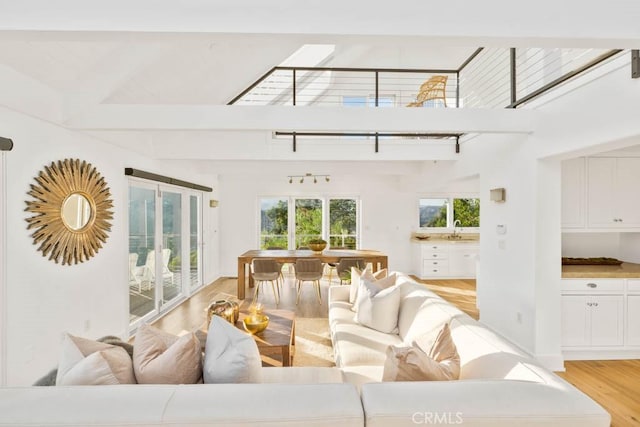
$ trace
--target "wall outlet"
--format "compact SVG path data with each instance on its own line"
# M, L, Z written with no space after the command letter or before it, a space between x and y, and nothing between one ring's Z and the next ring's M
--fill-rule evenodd
M89 319L86 319L84 322L84 332L88 332L90 329L91 323Z
M522 314L521 312L517 312L516 315L516 321L520 324L522 324Z

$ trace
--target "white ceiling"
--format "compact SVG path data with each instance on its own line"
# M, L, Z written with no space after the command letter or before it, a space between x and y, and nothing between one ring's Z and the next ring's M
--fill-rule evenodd
M562 2L547 0L525 3L502 0L454 0L445 5L428 0L400 0L393 2L327 0L320 2L238 0L231 2L150 0L97 2L78 0L20 0L0 0L0 87L5 93L0 98L0 105L71 128L80 123L79 127L107 141L137 146L162 157L158 150L147 149L158 141L165 143L172 135L162 132L168 117L185 115L184 107L201 107L189 121L193 129L179 127L181 140L186 141L193 130L192 152L183 156L198 158L203 128L211 141L223 137L216 130L229 129L210 117L212 106L221 106L305 44L322 43L335 45L335 51L323 66L345 67L457 69L478 46L628 47L640 45L640 4L634 1L612 0L607 2L567 0ZM416 125L408 128L424 129L427 124L411 110L401 114ZM496 116L494 127L489 123L486 129L504 129L503 118ZM291 109L282 106L278 116L292 115ZM243 138L239 133L233 139L240 145ZM242 110L234 110L234 117L243 117ZM243 127L233 119L236 133ZM256 128L252 123L247 123L246 129ZM331 123L318 124L331 129ZM146 126L135 127L136 120ZM81 124L96 123L92 128ZM429 157L423 150L419 155ZM265 133L260 138L264 145Z

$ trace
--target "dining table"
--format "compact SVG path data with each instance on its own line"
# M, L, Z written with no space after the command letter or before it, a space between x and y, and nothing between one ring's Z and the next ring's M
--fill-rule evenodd
M253 260L259 258L265 258L274 259L278 262L283 263L294 263L299 259L318 258L324 263L337 263L344 258L358 258L362 259L367 263L371 263L374 272L380 269L388 268L388 258L386 254L376 250L349 250L341 249L339 250L324 250L320 253L309 250L249 250L238 257L238 266L237 295L239 299L245 299L245 291L247 280L250 288L254 286L253 280L250 270L250 266Z

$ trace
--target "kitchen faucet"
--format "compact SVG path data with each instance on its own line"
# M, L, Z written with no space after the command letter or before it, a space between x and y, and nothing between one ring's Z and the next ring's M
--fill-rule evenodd
M456 238L458 237L457 230L457 226L461 225L460 224L460 220L458 219L456 219L453 223L453 231L452 238Z

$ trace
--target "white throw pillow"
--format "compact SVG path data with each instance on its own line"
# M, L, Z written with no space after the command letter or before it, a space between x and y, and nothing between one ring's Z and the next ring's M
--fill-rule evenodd
M373 282L387 277L388 272L386 268L378 271L374 273L372 271L371 264L367 264L364 270L361 270L356 267L351 267L351 277L350 290L349 301L351 304L355 304L358 290L360 282L363 278Z
M384 277L378 280L373 274L371 274L365 277L361 277L359 281L358 291L356 295L355 303L351 306L351 310L355 312L358 311L360 295L360 289L362 289L362 283L365 281L375 285L378 289L378 291L384 289L394 286L396 283L396 274L394 273L386 277L386 269L380 271L384 273Z
M101 385L136 384L131 357L124 348L66 334L63 341L60 355L56 381L56 385Z
M194 384L200 382L202 375L202 356L200 343L194 332L178 337L151 326L144 324L139 327L135 337L133 359L135 376L139 384Z
M212 316L206 343L203 374L204 383L259 383L262 379L262 361L255 341L252 336L240 330L219 316Z
M400 287L396 286L380 289L376 284L362 279L358 293L357 308L355 317L355 321L363 325L384 333L397 333L398 315L401 294Z

